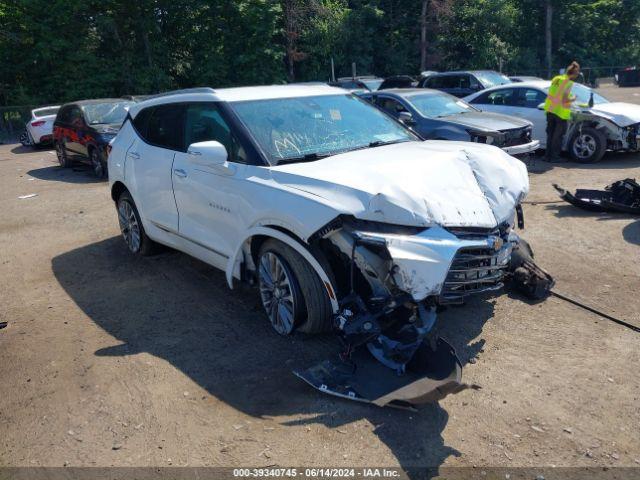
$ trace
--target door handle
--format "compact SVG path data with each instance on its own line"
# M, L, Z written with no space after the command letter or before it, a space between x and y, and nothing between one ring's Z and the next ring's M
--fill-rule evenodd
M176 176L182 178L188 177L187 176L187 174L185 170L181 169L174 169L173 171Z
M136 152L128 152L128 156L129 156L134 159L138 159L140 158L140 154Z

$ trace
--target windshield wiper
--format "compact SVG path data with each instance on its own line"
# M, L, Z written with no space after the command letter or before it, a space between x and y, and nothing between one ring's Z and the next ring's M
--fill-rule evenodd
M314 152L312 153L306 154L302 156L296 157L285 158L278 161L278 165L290 163L307 162L313 161L331 156L334 153L320 153Z
M368 145L369 148L373 148L381 146L389 145L399 143L403 143L408 141L410 140L404 139L398 139L396 140L390 141L386 141L378 140L370 142ZM362 148L367 148L365 147L359 147Z

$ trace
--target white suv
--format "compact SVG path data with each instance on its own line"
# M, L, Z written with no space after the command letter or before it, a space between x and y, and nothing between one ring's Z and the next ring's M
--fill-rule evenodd
M516 236L512 231L516 209L529 190L525 164L493 146L469 143L419 140L409 129L357 97L326 85L292 85L222 89L199 88L161 95L134 105L113 143L108 162L109 179L124 239L132 253L150 254L155 242L173 247L225 271L230 288L235 278L258 284L261 300L271 323L278 333L319 332L337 328L355 344L367 344L372 354L386 366L403 371L411 352L399 352L382 332L399 318L416 330L414 340L419 343L432 328L437 304L457 302L470 293L500 288Z

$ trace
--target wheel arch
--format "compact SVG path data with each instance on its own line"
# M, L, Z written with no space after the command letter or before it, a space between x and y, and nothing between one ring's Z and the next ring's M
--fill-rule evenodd
M118 202L117 201L121 194L125 191L129 191L127 187L120 181L115 181L112 186L111 189L111 197L114 202Z
M268 226L256 226L247 231L243 239L239 244L235 252L230 258L227 264L226 275L227 282L230 288L233 288L234 272L241 267L244 254L248 251L254 264L257 262L257 255L263 242L269 239L275 239L284 243L299 253L311 266L317 274L324 285L328 295L334 313L338 313L339 307L336 295L336 287L331 279L332 273L325 271L329 268L326 261L320 260L311 251L305 242L292 232L283 227L270 225ZM328 266L323 267L322 263Z

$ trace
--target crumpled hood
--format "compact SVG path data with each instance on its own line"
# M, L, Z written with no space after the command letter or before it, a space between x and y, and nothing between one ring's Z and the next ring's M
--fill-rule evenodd
M437 118L440 120L450 121L474 129L485 131L489 130L494 131L500 131L525 127L531 125L529 121L519 118L501 114L489 112L470 112L450 115Z
M621 127L626 127L640 122L640 105L620 102L613 102L609 103L596 104L589 110L593 113L604 117Z
M515 207L528 193L529 185L526 165L496 147L465 142L432 141L411 142L348 152L312 162L271 167L272 178L278 183L319 196L336 209L361 219L408 226L460 226L493 228L506 221L512 222Z

